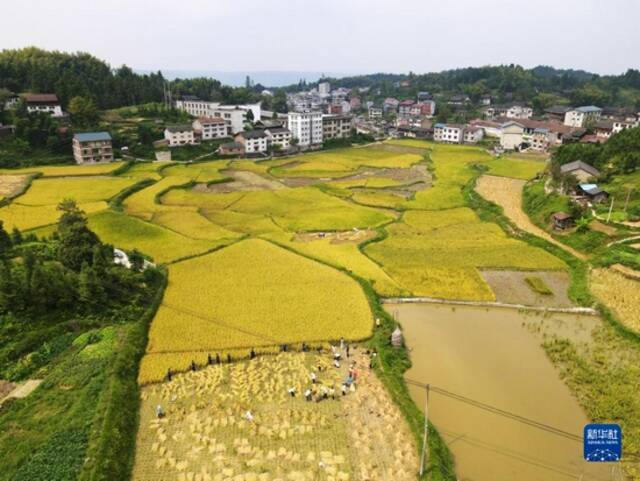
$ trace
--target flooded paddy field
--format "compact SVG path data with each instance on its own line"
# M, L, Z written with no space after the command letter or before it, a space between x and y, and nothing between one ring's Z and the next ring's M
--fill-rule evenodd
M588 419L541 347L544 333L570 339L575 342L588 342L591 331L600 321L597 317L520 311L511 309L421 304L386 304L386 309L401 323L413 365L406 373L407 381L432 384L429 400L429 417L454 454L458 479L470 481L556 481L572 479L591 480L610 480L612 466L583 462L582 457L581 431ZM409 384L411 394L419 407L425 404L425 388ZM504 412L516 414L516 418Z

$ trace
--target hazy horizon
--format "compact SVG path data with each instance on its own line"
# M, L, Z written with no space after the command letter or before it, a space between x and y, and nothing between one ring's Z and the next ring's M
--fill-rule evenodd
M4 6L0 45L4 49L34 45L49 50L86 51L116 67L125 64L137 70L237 72L302 72L351 75L379 72L404 73L425 73L470 66L517 64L527 68L543 65L589 71L600 74L620 74L631 68L639 68L636 52L640 47L636 26L640 13L640 2L633 0L612 0L606 3L596 0L538 0L534 7L522 12L521 3L514 0L488 0L479 8L474 0L460 0L453 5L443 5L421 0L408 0L400 4L379 0L326 0L321 5L307 0L272 0L265 2L246 0L186 0L177 5L167 0L112 0L93 4L78 0L43 3L38 0L25 0Z

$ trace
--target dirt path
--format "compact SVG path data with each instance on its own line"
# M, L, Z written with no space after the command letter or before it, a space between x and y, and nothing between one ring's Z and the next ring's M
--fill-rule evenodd
M494 176L484 175L479 178L476 186L476 190L481 196L503 208L505 214L519 229L544 239L570 253L581 260L585 260L587 256L564 244L556 240L548 233L534 224L529 218L522 208L522 191L526 181L522 180Z

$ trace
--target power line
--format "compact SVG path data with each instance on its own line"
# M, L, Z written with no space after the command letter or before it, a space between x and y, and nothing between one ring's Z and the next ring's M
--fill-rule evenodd
M549 425L502 409L452 392L436 386L409 379L405 379L408 384L426 389L428 385L431 391L487 411L500 416L505 417L510 419L553 434L564 437L573 441L581 443L583 439L581 436L568 432L554 426Z

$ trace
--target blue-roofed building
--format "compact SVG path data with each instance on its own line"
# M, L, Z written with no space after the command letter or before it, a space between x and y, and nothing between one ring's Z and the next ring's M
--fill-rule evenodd
M84 133L78 133L74 135L73 142L73 152L75 160L79 164L89 164L109 162L113 161L112 138L108 132L88 132Z
M600 118L602 112L601 108L594 106L581 106L567 111L564 118L564 124L573 127L582 128L589 124L595 124Z

